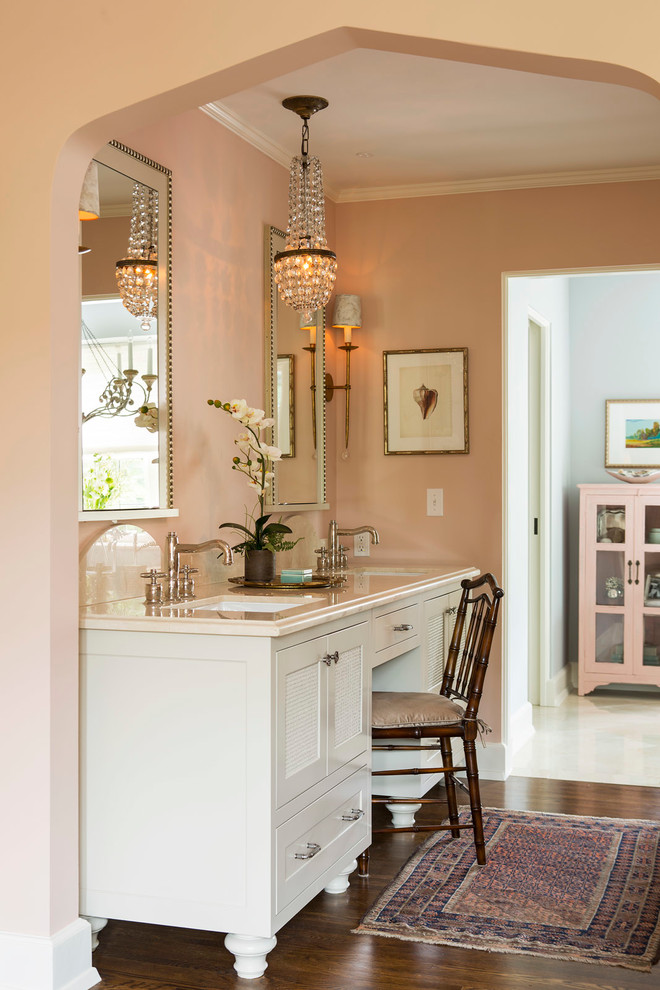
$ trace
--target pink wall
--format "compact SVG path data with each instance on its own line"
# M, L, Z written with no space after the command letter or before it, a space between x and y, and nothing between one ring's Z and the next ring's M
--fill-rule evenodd
M474 564L502 578L502 272L658 263L657 218L660 207L660 182L640 182L345 204L337 207L338 292L354 292L363 296L363 329L354 333L353 383L350 457L336 460L338 516L348 527L368 522L379 529L382 543L372 554L372 560L439 560ZM383 455L383 350L465 346L469 349L469 455ZM501 660L496 650L489 679L484 715L498 733L500 723ZM445 516L426 517L426 488L444 489ZM336 408L337 424L344 414Z

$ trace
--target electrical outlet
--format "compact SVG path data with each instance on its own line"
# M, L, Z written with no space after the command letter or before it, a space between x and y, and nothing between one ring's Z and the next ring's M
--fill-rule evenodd
M370 556L370 537L369 533L363 533L355 536L354 539L354 556Z
M443 499L443 489L427 489L427 516L443 516L444 512Z

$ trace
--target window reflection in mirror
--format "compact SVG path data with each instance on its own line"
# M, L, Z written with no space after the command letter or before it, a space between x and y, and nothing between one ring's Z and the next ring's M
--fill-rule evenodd
M300 314L283 303L272 275L272 261L275 253L285 247L285 234L274 227L266 227L265 283L266 289L266 414L274 416L273 443L283 451L283 458L274 466L273 507L315 508L326 507L325 502L325 403L323 399L324 363L323 312L319 311L313 318L314 330L301 329Z
M159 461L157 383L158 363L156 330L144 333L135 317L128 313L118 296L82 299L82 366L84 370L81 387L83 421L82 430L82 510L152 508L159 506L158 465ZM130 385L124 375L127 370L136 370L137 374ZM125 402L123 412L112 415Z
M169 356L170 334L170 262L168 245L170 225L170 171L113 142L94 157L98 160L100 211L99 220L84 221L82 239L91 250L82 256L81 357L81 518L92 518L91 513L144 515L172 513L171 428L171 397ZM116 261L127 258L134 191L155 190L153 199L158 212L157 260L158 264L158 292L157 317L145 321L129 312L120 296L115 275Z

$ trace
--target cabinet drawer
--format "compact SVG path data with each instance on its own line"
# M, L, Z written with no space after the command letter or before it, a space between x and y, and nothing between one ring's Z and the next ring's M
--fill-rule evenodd
M374 636L374 650L377 652L419 636L420 630L420 608L419 603L401 608L376 617L373 624Z
M368 840L371 814L370 789L370 774L367 768L363 768L339 784L281 826L276 831L277 882L276 887L276 913L282 909L335 863L338 870L344 865L343 857L361 838ZM354 821L350 819L356 809L365 813Z

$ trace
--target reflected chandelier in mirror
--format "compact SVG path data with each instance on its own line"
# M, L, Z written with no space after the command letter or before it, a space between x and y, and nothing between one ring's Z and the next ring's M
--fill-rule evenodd
M286 239L284 232L273 226L267 226L265 232L265 274L266 314L265 337L265 399L266 415L276 419L271 442L283 451L283 458L274 465L272 500L269 509L294 510L326 508L325 449L325 402L316 400L315 383L324 381L324 314L322 309L313 315L312 321L302 321L299 313L285 304L281 298L273 274L273 263L276 253L283 249Z
M91 249L82 261L81 410L81 519L100 518L120 519L174 515L172 465L171 309L171 171L117 142L111 142L94 157L98 165L100 218L85 226L85 240ZM144 260L149 268L148 277L137 270ZM123 283L128 275L132 281L127 296Z

